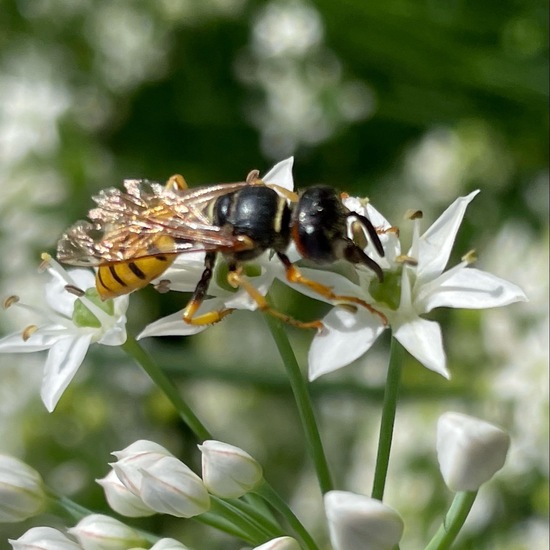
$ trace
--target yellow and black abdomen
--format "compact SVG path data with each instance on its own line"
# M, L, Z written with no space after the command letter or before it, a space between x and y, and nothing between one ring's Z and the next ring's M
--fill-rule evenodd
M107 264L99 267L96 276L96 288L102 300L115 297L132 292L144 287L163 273L174 261L176 254L157 254L159 255L148 256L124 262Z

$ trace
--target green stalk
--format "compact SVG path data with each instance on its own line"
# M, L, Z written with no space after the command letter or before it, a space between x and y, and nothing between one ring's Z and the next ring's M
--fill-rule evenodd
M268 482L264 480L263 484L254 491L258 494L283 515L293 529L304 544L308 550L319 550L317 545L309 533L292 511L287 504L271 486Z
M391 342L390 359L387 376L383 405L376 462L372 494L372 497L381 501L383 500L385 486L389 463L395 418L403 357L403 349L396 339L392 337Z
M252 542L256 545L271 539L271 530L264 525L260 524L253 519L242 512L229 503L212 495L210 498L211 506L209 513L217 516L226 520L238 530L245 534L247 542ZM196 519L200 519L200 515Z
M332 490L333 484L319 433L306 383L303 377L282 322L271 315L267 314L264 316L283 361L295 399L298 409L306 440L307 449L313 460L322 494Z
M471 492L460 492L456 493L452 503L446 515L442 524L432 539L426 547L426 550L445 550L449 549L460 531L469 513L477 495L477 491Z
M182 419L195 435L200 442L212 438L209 432L200 421L183 399L179 391L172 381L158 365L150 354L145 350L141 346L133 337L128 336L126 342L121 346L125 352L135 360L144 370L155 384L160 388L176 409Z

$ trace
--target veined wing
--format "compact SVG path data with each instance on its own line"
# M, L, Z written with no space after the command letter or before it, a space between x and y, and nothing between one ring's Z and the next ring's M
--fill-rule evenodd
M185 190L176 190L143 180L126 180L124 184L127 192L114 188L103 190L93 199L98 206L89 212L90 221L78 221L59 239L57 255L60 262L82 266L96 266L160 254L179 254L184 252L214 250L243 250L250 247L250 243L241 237L228 234L226 230L211 224L207 211L209 205L219 197L247 186L246 182L222 184Z

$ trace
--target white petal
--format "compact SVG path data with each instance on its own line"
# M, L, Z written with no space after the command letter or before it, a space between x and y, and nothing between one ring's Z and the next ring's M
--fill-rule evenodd
M185 292L193 292L205 268L204 261L205 256L204 252L192 252L180 254L173 263L161 276L151 282L157 285L160 281L165 280L171 281L169 287L171 291Z
M13 540L9 540L13 550L81 550L81 546L71 540L58 530L50 527L33 527L24 533L19 539Z
M63 327L56 328L51 331L48 326L46 329L40 329L34 333L26 340L23 339L22 331L15 332L5 337L0 340L0 353L30 353L49 349L54 343L67 334L67 329Z
M417 278L419 283L435 278L442 273L448 261L455 239L466 209L468 205L480 191L475 191L464 197L460 197L452 204L442 214L420 238L418 244L418 259Z
M269 541L261 545L254 548L253 550L300 550L301 547L296 540L292 538L287 536L283 536Z
M291 191L294 191L294 185L292 171L294 157L290 157L278 163L272 168L261 178L265 183L277 185Z
M449 379L450 375L446 366L446 358L443 346L442 336L440 327L438 323L418 317L395 327L394 337L402 344L405 349L427 368Z
M111 508L118 513L127 517L144 517L154 515L155 511L146 506L141 499L129 490L119 479L115 471L111 470L106 477L95 481L103 487L106 499Z
M90 333L75 337L72 336L60 339L53 345L49 351L44 371L41 393L42 399L48 411L52 412L64 391L67 387L76 373L84 358L89 347L93 335Z
M151 323L145 327L143 331L138 335L137 339L154 336L164 336L177 335L184 336L196 334L206 329L210 325L192 325L184 322L182 316L182 311L178 311ZM221 300L214 298L205 300L199 309L197 315L208 312L223 309L224 305Z
M392 550L402 537L404 526L403 521L399 514L392 508L377 500L366 496L345 491L330 491L325 494L324 499L325 508L332 545L335 550Z
M447 412L439 418L437 429L437 447L438 459L443 477L448 487L454 491L475 491L484 483L493 477L495 473L503 467L510 444L510 436L501 429L489 423L470 416L454 412Z
M126 325L127 320L125 315L121 315L116 321L113 326L106 330L102 337L97 341L99 344L111 346L118 346L124 344L127 338Z
M62 279L58 276L53 276L45 285L45 297L49 307L66 318L71 319L73 313L74 303L78 296L68 292L65 288L68 282ZM71 269L67 274L67 279L73 281L75 286L85 291L87 289L94 286L94 275L92 271L87 269L80 268L76 269Z
M444 273L441 277L442 282L438 285L438 278L428 284L433 290L418 304L421 311L426 312L438 307L466 308L471 309L480 309L504 306L520 301L527 301L525 294L518 286L486 272L473 268L462 268L446 278Z
M308 353L309 381L314 380L320 376L344 367L365 353L383 331L384 327L379 317L362 310L354 313L335 306L322 321L325 328L314 337Z

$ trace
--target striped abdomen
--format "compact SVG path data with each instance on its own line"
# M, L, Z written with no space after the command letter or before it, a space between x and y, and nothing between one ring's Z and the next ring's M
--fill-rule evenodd
M161 275L174 261L176 254L158 254L124 262L108 264L99 267L96 275L96 288L102 300L126 294L144 287L153 280Z

